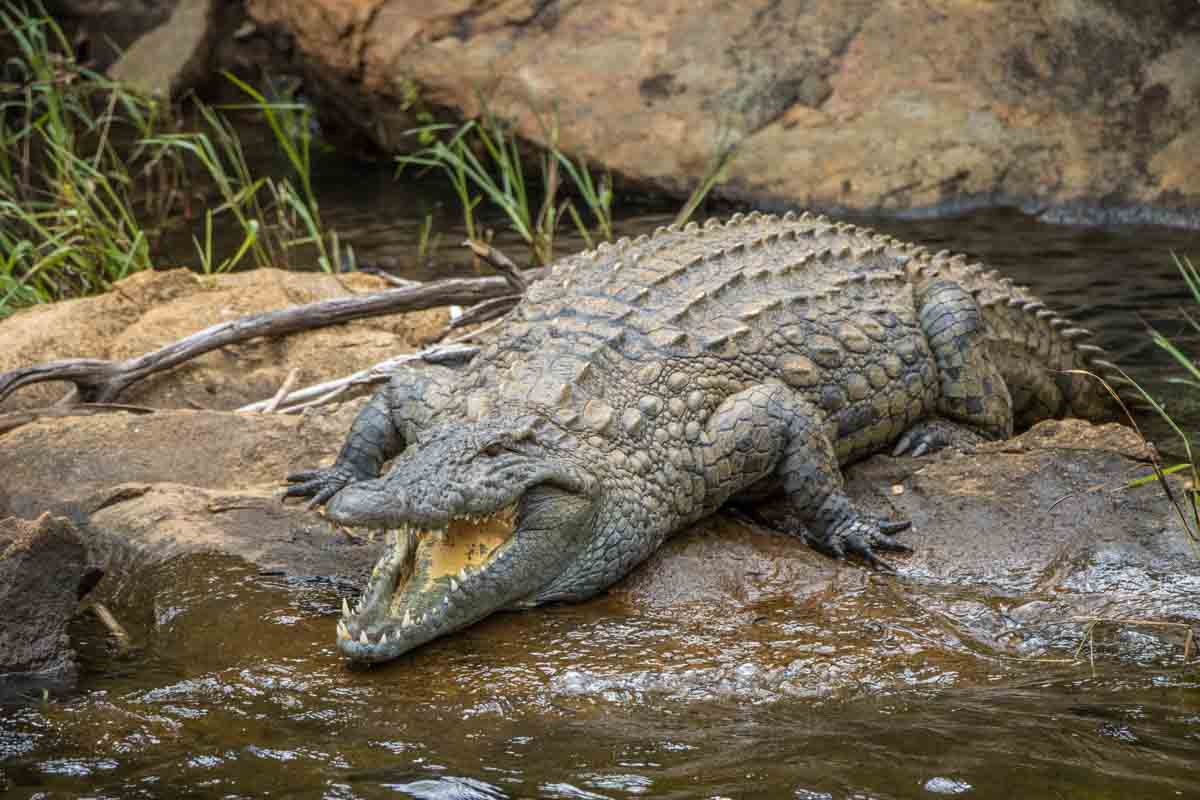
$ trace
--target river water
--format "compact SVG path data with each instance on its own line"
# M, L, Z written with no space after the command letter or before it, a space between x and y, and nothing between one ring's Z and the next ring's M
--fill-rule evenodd
M499 615L380 669L348 669L333 647L333 623L346 586L265 575L233 558L206 555L164 563L114 594L115 610L134 632L135 650L114 654L89 616L73 626L86 669L79 691L66 696L31 697L0 708L0 793L5 797L629 798L904 798L955 795L972 798L1200 798L1200 661L1103 657L1094 664L1006 660L963 649L935 659L914 639L878 636L880 623L903 632L908 621L876 619L878 581L848 590L837 602L860 603L863 625L832 631L787 602L767 603L754 620L667 618L632 613L611 597L575 606ZM872 221L879 229L941 249L964 251L1000 269L1091 329L1135 377L1167 393L1168 359L1149 343L1146 325L1185 335L1179 307L1188 303L1170 254L1200 256L1195 233L1142 227L1099 229L1049 226L1011 212L987 212L942 221ZM445 236L430 265L403 273L421 279L470 270L451 216L431 194L366 173L324 181L324 215L366 262L409 264L422 217L432 209ZM834 680L844 646L869 653L877 640L878 661L855 665L853 682ZM663 215L640 213L621 220L619 233L633 235L667 222ZM1190 430L1198 417L1178 388L1169 401ZM826 654L823 676L800 669L797 653ZM1151 436L1172 447L1166 427L1144 419ZM497 241L514 256L522 251L502 232ZM564 235L562 252L581 246Z

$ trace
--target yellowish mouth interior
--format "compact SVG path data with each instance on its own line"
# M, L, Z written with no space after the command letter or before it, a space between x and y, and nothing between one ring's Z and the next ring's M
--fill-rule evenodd
M414 578L421 583L413 587L419 591L426 590L440 581L457 580L483 567L501 545L509 539L515 528L515 505L502 510L487 518L453 520L440 536L431 538L417 551Z

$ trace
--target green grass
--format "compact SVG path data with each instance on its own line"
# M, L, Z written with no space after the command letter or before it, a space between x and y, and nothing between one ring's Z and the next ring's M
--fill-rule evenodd
M149 266L148 238L136 215L131 195L134 179L128 162L118 156L111 137L118 125L154 125L161 116L152 101L127 93L75 64L63 31L43 15L30 14L11 2L0 6L0 27L16 44L18 55L7 63L7 73L17 79L0 90L0 215L0 316L20 305L103 290L129 273Z
M525 166L531 159L523 159L521 145L510 125L488 111L483 103L482 117L459 125L431 124L407 131L423 145L416 153L397 157L398 173L413 166L441 171L456 194L468 238L489 240L491 234L481 227L478 210L483 202L499 213L526 244L533 264L545 265L554 260L556 231L563 220L569 220L590 249L599 241L613 240L613 181L608 172L597 178L583 157L573 160L560 149L557 116L537 116L544 144L534 160L538 168L537 193L530 193ZM688 221L712 191L724 178L737 153L737 143L731 134L721 134L703 176L678 213L674 222L681 224Z
M460 125L430 124L408 132L426 145L414 154L397 157L398 174L410 166L441 169L458 198L468 239L488 239L477 218L477 209L484 199L507 219L510 226L526 244L534 264L545 265L554 260L555 238L561 220L569 218L590 247L596 239L612 240L612 180L607 174L597 179L582 158L574 162L558 148L558 123L542 124L547 146L536 158L538 170L537 192L531 192L519 141L508 125L485 109L483 116ZM564 172L570 181L576 197L560 198ZM576 201L582 202L593 226L587 225Z
M247 103L224 110L261 113L290 169L282 179L259 175L250 166L234 127L222 111L195 103L198 130L182 132L183 115L169 105L112 82L78 65L64 33L42 8L9 1L0 5L0 34L13 42L17 55L6 63L0 90L0 318L25 305L101 292L132 272L152 268L151 247L168 227L180 224L195 196L217 199L202 213L202 235L196 238L197 266L206 273L231 270L248 258L257 266L295 267L298 252L327 272L353 265L355 257L323 223L311 178L312 128L307 105L272 101L233 75L226 75L247 97ZM243 237L230 255L218 257L213 246L214 217L232 216Z
M40 5L0 0L0 36L12 40L18 55L5 65L0 84L0 318L23 306L101 292L133 272L153 268L152 252L166 230L194 223L195 268L214 274L242 267L317 267L330 272L354 267L355 255L324 222L312 178L314 141L310 107L290 99L270 100L254 87L227 73L247 102L215 108L196 101L184 111L109 80L78 65L67 37ZM480 222L481 204L500 214L527 245L531 263L545 265L556 257L556 238L564 221L578 232L588 247L614 239L612 176L595 172L584 158L572 158L561 150L557 116L538 116L544 146L526 144L485 107L481 118L458 125L430 124L410 132L422 146L419 152L398 158L399 170L416 167L441 171L456 192L468 238L489 241L493 233ZM266 175L250 163L228 113L257 114L271 131L287 173L281 177ZM735 149L721 145L714 154L709 171L677 218L684 222L724 174ZM240 233L235 245L219 253L213 234L222 219ZM421 229L418 258L426 259L439 240L428 217Z
M1173 417L1165 405L1150 394L1144 387L1131 380L1129 382L1149 407L1164 420L1174 433L1184 453L1185 461L1164 469L1157 461L1152 466L1152 473L1128 484L1132 487L1156 481L1175 510L1196 558L1200 560L1200 463L1190 435ZM1169 382L1184 385L1194 390L1200 390L1200 366L1177 345L1159 331L1152 330L1150 334L1153 342L1173 358L1180 369L1180 375L1170 378ZM1200 273L1190 259L1172 254L1175 263L1197 307L1200 308ZM1188 478L1182 493L1173 487L1169 476L1180 472ZM1200 334L1200 322L1183 310L1184 317L1193 331Z
M249 97L250 103L225 107L221 110L250 111L263 115L290 169L290 176L279 178L258 175L251 167L236 131L228 119L216 109L198 102L194 103L203 126L199 131L160 134L142 140L160 156L181 154L200 166L220 203L205 211L205 239L196 241L201 267L206 273L231 271L249 255L257 267L294 267L296 248L314 248L318 267L330 273L354 264L353 250L342 247L337 233L324 227L311 178L312 132L309 107L300 103L270 102L258 91L230 73L224 75ZM231 214L242 234L242 242L230 257L216 263L212 245L213 216Z

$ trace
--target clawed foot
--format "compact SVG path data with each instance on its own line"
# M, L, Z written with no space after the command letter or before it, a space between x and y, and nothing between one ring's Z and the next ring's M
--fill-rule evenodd
M893 552L910 553L913 549L892 536L911 528L911 521L892 522L865 517L854 517L837 526L820 538L810 533L806 537L809 543L820 552L839 560L844 560L850 555L858 556L874 569L891 573L896 569L876 555L873 548Z
M929 419L917 423L902 436L893 449L892 456L899 456L907 454L916 457L935 452L948 446L963 448L970 448L987 440L982 435L963 426L941 419Z
M347 485L365 479L347 465L335 465L331 467L302 471L288 475L287 480L291 485L283 492L283 497L311 497L306 507L312 509L323 505Z

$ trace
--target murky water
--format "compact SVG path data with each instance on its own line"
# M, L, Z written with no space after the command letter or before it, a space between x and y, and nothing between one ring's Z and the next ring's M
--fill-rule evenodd
M1103 659L1096 670L1060 664L1006 662L965 653L956 661L931 660L918 639L903 635L914 620L898 619L893 635L879 640L875 680L822 697L810 688L858 665L839 663L838 651L861 650L862 637L880 637L872 625L810 636L821 624L805 609L766 606L752 624L634 616L610 600L495 618L378 669L348 669L332 646L331 625L339 601L335 588L306 586L263 577L235 558L215 557L177 559L148 574L125 610L140 650L127 658L104 655L98 630L83 622L75 628L93 669L79 695L10 709L4 714L0 764L15 796L168 797L352 797L487 798L520 797L908 797L942 793L984 798L1039 797L1092 798L1193 797L1200 793L1200 675L1196 668L1162 663L1139 667ZM730 626L740 626L738 648L718 649ZM838 600L871 606L871 587Z
M75 623L87 670L79 692L0 708L0 792L6 797L333 797L504 798L693 797L903 798L951 794L977 798L1200 798L1200 664L1179 657L1099 659L1095 667L1001 658L957 644L918 608L897 619L884 582L868 581L837 596L861 623L834 631L818 609L784 602L763 605L754 618L664 618L635 613L612 597L569 607L498 616L378 669L348 669L333 647L332 628L344 587L264 576L234 558L194 557L164 563L134 586L107 588L138 646L129 654L113 653L90 617ZM901 237L968 253L1000 268L1085 325L1139 378L1161 389L1169 361L1150 344L1144 326L1186 332L1175 308L1188 302L1169 253L1200 255L1195 233L1145 228L1099 230L1045 226L1008 212L951 220L874 223ZM422 278L468 271L449 212L384 178L356 174L323 191L325 215L366 261L409 263L420 221L431 208L445 236L430 265L404 274ZM635 234L664 223L665 216L643 215L622 221L621 234ZM1179 392L1171 401L1192 429L1197 418ZM870 663L848 663L848 652L871 652ZM521 249L501 234L500 244L515 256ZM562 251L581 246L564 234Z

